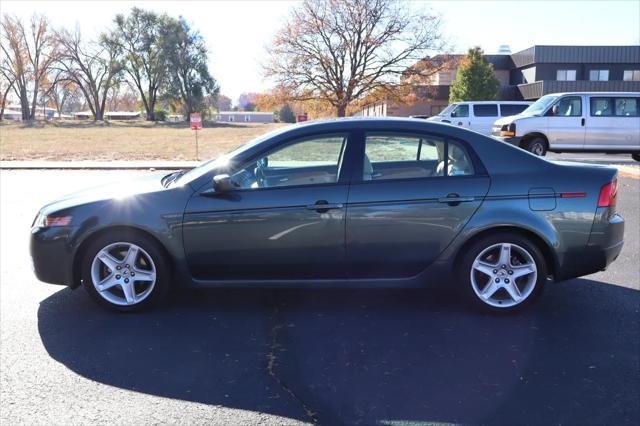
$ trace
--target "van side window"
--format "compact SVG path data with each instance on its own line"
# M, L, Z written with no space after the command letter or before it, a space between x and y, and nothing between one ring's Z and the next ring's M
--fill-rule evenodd
M469 115L469 105L467 104L459 104L461 105L457 105L451 113L451 117L468 117Z
M591 97L590 102L590 115L596 117L605 117L614 115L614 107L613 98L607 97Z
M638 117L639 115L638 103L640 98L626 97L628 98L615 98L615 116L621 116Z
M500 104L500 110L501 116L509 116L516 115L525 110L528 106L529 105L523 104Z
M552 108L549 115L554 116L577 117L582 116L582 102L581 97L577 96L567 96L560 99Z
M475 117L496 117L498 114L498 109L496 104L479 104L473 105L473 109Z

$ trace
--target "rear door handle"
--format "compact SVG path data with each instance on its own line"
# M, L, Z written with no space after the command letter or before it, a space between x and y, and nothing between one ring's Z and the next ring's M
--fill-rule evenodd
M585 120L586 122L585 118L582 118L581 121L581 125L584 126L585 126Z
M441 203L446 203L452 205L456 205L463 202L470 202L475 201L475 197L462 197L457 194L453 193L449 194L445 197L438 198L438 202Z
M323 200L319 201L318 201L314 204L306 206L306 209L311 210L315 210L319 212L325 212L334 209L341 209L345 206L341 203L329 203Z

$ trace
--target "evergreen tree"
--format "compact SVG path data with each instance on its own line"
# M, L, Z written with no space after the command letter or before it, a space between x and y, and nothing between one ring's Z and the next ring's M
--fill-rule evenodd
M468 53L462 61L455 81L451 84L449 102L494 100L498 95L500 88L500 83L496 77L492 65L487 62L483 55L483 51L478 47L469 50Z

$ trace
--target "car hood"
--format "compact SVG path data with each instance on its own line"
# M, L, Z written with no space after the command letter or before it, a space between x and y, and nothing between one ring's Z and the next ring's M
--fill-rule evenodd
M162 178L168 174L167 173L155 174L127 180L115 182L104 185L89 188L73 193L64 196L56 200L45 205L41 210L42 214L47 214L77 206L94 202L113 199L122 199L133 198L143 194L154 192L168 190L162 184Z

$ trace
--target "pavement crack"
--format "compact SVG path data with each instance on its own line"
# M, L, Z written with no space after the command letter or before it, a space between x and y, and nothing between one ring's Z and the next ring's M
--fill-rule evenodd
M301 407L311 422L313 424L317 425L319 422L315 412L310 408L308 404L287 385L285 381L280 378L276 372L276 368L278 364L278 353L282 345L278 342L279 332L284 326L278 323L278 318L280 311L276 303L273 311L274 323L271 328L270 333L270 340L269 351L267 354L267 369L268 373L281 388L285 392L291 396Z

